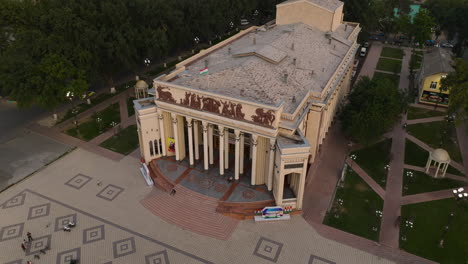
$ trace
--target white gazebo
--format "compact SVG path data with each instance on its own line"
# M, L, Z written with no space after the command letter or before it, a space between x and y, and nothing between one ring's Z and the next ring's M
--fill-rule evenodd
M149 87L147 83L143 80L138 80L135 85L135 95L137 99L140 99L148 97L148 87Z
M441 176L439 176L440 178L444 177L451 160L449 155L447 151L443 149L439 148L431 152L430 153L425 169L426 169L425 172L428 173L431 167L432 166L436 167L434 175L430 175L436 178L438 178L439 170L443 171L442 172Z

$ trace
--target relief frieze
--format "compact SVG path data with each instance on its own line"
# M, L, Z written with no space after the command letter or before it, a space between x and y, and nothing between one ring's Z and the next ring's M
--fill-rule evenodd
M179 99L179 102L174 98L171 92L171 88L162 86L157 86L158 96L158 100L171 103L178 104L194 109L213 113L233 119L251 122L268 127L272 127L275 120L275 115L274 111L270 110L265 111L263 108L256 108L255 115L251 115L251 120L244 119L246 115L243 109L243 105L241 103L237 103L226 100L217 99L210 97L201 95L191 92L186 91L183 97Z

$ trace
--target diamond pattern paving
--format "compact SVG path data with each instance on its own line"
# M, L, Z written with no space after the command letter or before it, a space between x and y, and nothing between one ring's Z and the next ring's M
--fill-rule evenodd
M21 237L23 233L24 223L18 223L20 224L16 224L8 226L2 227L0 230L0 242L16 238Z

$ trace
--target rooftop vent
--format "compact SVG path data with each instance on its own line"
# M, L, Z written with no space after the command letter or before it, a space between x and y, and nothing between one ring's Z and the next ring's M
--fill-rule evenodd
M230 56L231 52L231 47L228 47L228 53Z
M293 104L294 103L296 102L296 99L294 95L291 100Z
M253 41L253 45L256 45L256 36L254 34Z
M293 65L296 65L296 60L297 62L296 58L293 58Z
M294 41L291 46L291 50L294 50Z
M286 73L284 73L283 78L284 83L287 83L288 78L288 74Z
M347 31L347 28L348 24L345 24L345 29L343 30Z

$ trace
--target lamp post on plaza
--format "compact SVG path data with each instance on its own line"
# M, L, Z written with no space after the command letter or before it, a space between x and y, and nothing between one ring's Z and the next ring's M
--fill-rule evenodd
M103 131L102 130L102 118L98 117L97 117L96 121L97 121L99 132Z
M151 62L152 61L148 58L145 58L144 63L146 66L146 67L150 67L149 66Z
M198 50L198 45L200 41L199 37L196 36L194 39L195 44L196 46L196 50Z
M72 105L72 112L74 116L74 122L76 131L78 136L79 136L78 122L77 117L77 113L78 111L75 106L74 99L74 93L70 91L68 91L66 95L66 96L70 101Z
M255 10L253 14L255 22L255 25L258 25L258 19L259 11L257 10Z
M115 127L117 124L115 121L113 121L109 124L113 127L113 136L115 137L116 134Z
M467 200L468 198L468 192L465 191L463 187L459 187L461 188L454 189L453 188L452 193L454 197L456 200L456 210L459 206L459 202L462 200ZM449 220L447 225L444 228L443 235L442 233L442 238L439 242L439 247L442 248L444 247L445 240L451 224L455 215L454 211L453 213L452 211L449 216Z

